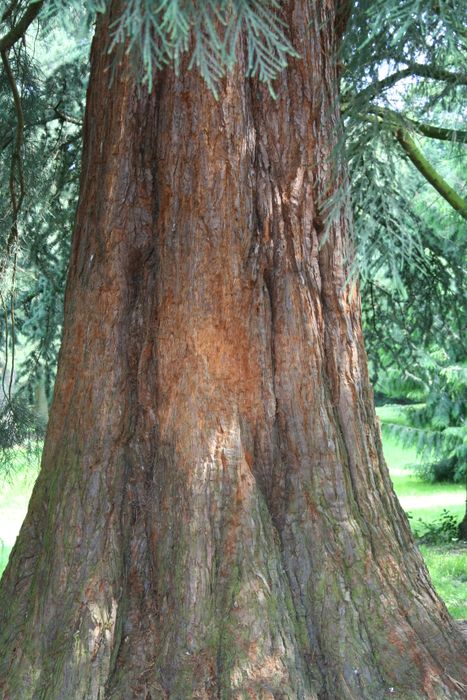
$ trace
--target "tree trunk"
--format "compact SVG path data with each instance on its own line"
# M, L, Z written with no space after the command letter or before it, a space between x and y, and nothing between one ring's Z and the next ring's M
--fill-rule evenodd
M395 495L383 460L367 374L357 288L346 287L349 223L344 204L326 233L322 199L339 187L329 162L338 137L334 23L335 1L290 0L281 4L299 60L293 60L278 82L276 102L259 83L243 78L242 56L216 101L194 71L162 71L151 96L138 87L125 57L109 83L113 60L107 53L109 17L100 19L93 47L80 198L66 298L64 336L41 473L25 521L1 584L1 686L4 700L203 699L376 700L387 697L436 700L464 698L467 680L465 645L433 590Z
M466 472L466 507L463 519L460 523L458 527L458 535L459 539L466 541L467 541L467 470Z
M48 403L46 389L46 379L43 371L40 371L36 379L36 383L34 389L34 413L41 427L45 427L47 425L49 412L48 407Z

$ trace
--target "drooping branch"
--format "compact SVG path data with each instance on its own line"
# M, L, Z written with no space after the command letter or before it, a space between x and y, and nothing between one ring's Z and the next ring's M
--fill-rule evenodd
M410 64L408 67L398 70L381 80L376 81L369 85L354 96L353 101L365 99L370 100L377 95L393 86L401 80L410 77L421 77L444 82L450 84L467 85L467 73L456 73L434 66L422 64Z
M16 134L10 166L9 185L10 196L12 208L12 221L10 231L7 241L5 253L5 260L8 260L8 256L14 243L18 240L18 217L24 197L24 179L22 157L22 150L24 138L24 116L18 87L9 62L7 50L1 50L0 53L3 65L12 94L16 116ZM0 273L3 273L6 262L3 262L0 266Z
M20 210L24 194L24 185L21 155L24 124L24 119L18 91L8 60L7 52L1 51L1 57L13 94L18 117L16 140L10 166L9 188L12 207L12 222L6 245L4 257L0 262L0 280L7 266L10 252L19 237L17 222L18 214ZM9 315L2 295L2 303L4 311L5 329L5 362L2 377L2 386L3 398L7 398L8 402L11 401L15 360L15 327L14 302L16 267L16 251L13 256L13 281L11 285L11 302ZM7 392L5 388L5 381L9 358L9 335L8 331L9 323L11 323L11 368ZM16 184L16 172L18 172L19 186L19 192L17 197Z
M444 179L441 175L426 158L422 152L415 143L406 129L399 128L396 133L396 138L414 165L424 177L453 208L460 213L463 218L467 219L467 203Z
M24 127L25 131L37 127L44 127L48 124L54 121L58 121L62 123L69 123L81 127L83 124L82 120L59 110L57 106L46 112L42 117L31 121L27 121L25 116L25 122ZM0 151L4 150L12 143L14 136L15 125L11 123L6 131L0 138Z
M3 22L7 21L12 14L13 14L17 7L20 0L12 0L12 1L7 7L4 11L3 13L0 21Z
M2 37L0 37L0 51L6 51L9 49L23 36L30 25L36 18L43 4L43 0L29 4L24 14L16 24Z
M2 372L1 381L1 389L2 393L1 396L2 400L7 397L8 397L8 393L6 385L7 379L7 373L9 361L9 319L8 310L2 293L0 289L0 301L2 309L4 320L4 332L5 336L4 357L4 364Z
M407 126L424 136L439 140L456 142L461 143L467 143L467 131L446 128L424 123L405 116L393 110L386 108L376 106L369 109L369 113L378 117L383 121L389 124L389 126L397 128Z
M37 16L43 4L43 0L39 0L28 5L24 13L8 32L0 38L0 53L2 62L13 99L16 116L16 129L15 142L11 158L9 182L9 188L12 207L12 222L9 235L7 240L4 260L0 264L0 274L3 273L11 249L18 237L18 217L24 197L24 180L22 156L25 122L19 90L9 62L8 53L15 43L24 36L28 28ZM2 17L2 21L9 19L15 11L17 6L17 2L12 2L6 9Z

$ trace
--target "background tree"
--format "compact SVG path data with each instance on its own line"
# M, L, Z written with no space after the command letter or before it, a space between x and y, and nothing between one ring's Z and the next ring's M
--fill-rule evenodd
M85 85L88 73L84 52L78 50L82 39L70 42L58 23L50 18L44 25L46 43L36 31L14 44L4 59L10 68L10 78L4 69L0 82L0 97L4 117L0 134L0 167L3 174L0 248L2 323L0 327L0 341L3 349L1 365L4 400L0 420L0 446L7 447L41 435L47 410L46 405L36 406L37 397L51 396L62 327L63 297L73 219L76 206L81 146L81 127ZM19 21L27 3L12 3L5 8L3 22L11 28ZM18 106L13 97L15 92L21 95L21 116L18 121ZM9 467L9 452L2 452L2 463ZM10 385L9 379L14 375L17 386ZM17 155L18 142L20 146L20 170ZM17 198L15 193L21 189L21 197Z
M423 407L404 412L407 425L392 425L392 433L418 448L424 460L423 475L430 479L464 480L465 476L465 368L467 327L465 273L467 236L465 188L466 149L465 112L467 75L465 71L466 38L465 32L466 10L454 4L401 3L395 13L388 2L358 5L344 43L344 101L355 220L359 245L359 266L364 276L363 301L364 328L372 381L375 385L378 400L424 401ZM367 47L363 53L355 50L360 45Z

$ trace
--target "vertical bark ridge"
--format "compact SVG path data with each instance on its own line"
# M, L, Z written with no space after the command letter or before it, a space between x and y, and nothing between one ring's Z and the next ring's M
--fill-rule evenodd
M318 180L314 198L315 210L306 211L307 187L313 189L313 177L301 164L330 162L339 131L335 110L336 102L332 36L300 11L304 7L298 2L287 17L312 85L295 85L301 73L293 63L278 93L278 104L268 110L265 96L255 104L263 181L257 191L267 193L262 203L264 227L269 237L270 221L274 221L274 283L273 288L274 346L280 439L290 491L284 500L294 507L284 516L280 527L289 579L295 583L296 605L307 599L305 614L312 621L310 639L317 641L322 668L326 665L325 686L329 697L382 697L400 682L402 667L407 697L416 697L416 688L422 686L428 697L445 697L444 656L432 653L438 645L450 655L455 638L462 659L462 644L448 621L443 604L431 604L435 597L419 554L415 552L408 525L394 495L383 459L373 412L361 335L358 293L345 290L348 272L346 231L349 225L342 213L319 254L319 202L334 189L332 175ZM319 79L324 79L327 101L307 101ZM325 517L312 517L308 527L298 524L297 511L307 518L317 507L325 503ZM308 46L322 43L324 51L313 53L313 64L306 65ZM319 572L303 566L303 559L320 561ZM387 606L395 616L390 636L387 632ZM413 551L408 572L403 571L406 550ZM421 619L421 600L434 614ZM308 339L303 331L314 321L317 328ZM308 440L312 434L317 438L319 458ZM327 519L334 529L333 536L322 529ZM327 411L326 425L317 430L323 411ZM319 604L328 612L319 623ZM331 454L321 455L325 444L331 444ZM454 682L445 696L460 691ZM311 387L304 378L321 378ZM404 649L404 658L395 664L395 657ZM297 403L304 394L307 400L297 410ZM312 240L304 252L307 233ZM302 30L312 26L311 37ZM415 638L424 649L413 647ZM322 55L332 60L320 63ZM307 370L294 373L295 366ZM446 630L441 641L439 629ZM368 604L374 612L368 617Z
M157 396L153 421L157 431L153 486L150 502L156 505L150 516L158 631L151 662L153 691L176 697L243 696L245 692L281 693L283 697L314 698L301 650L294 635L294 615L270 518L252 471L255 422L263 423L259 361L250 351L257 339L255 285L244 270L251 264L252 196L249 181L254 151L247 135L251 132L242 93L233 88L238 77L229 79L221 109L192 74L174 80L166 92L156 156L160 195L154 233L157 240L157 315L148 322L153 325L158 358L149 393ZM128 666L136 672L134 632L128 628L128 647L132 663L126 664L123 647L117 662L124 670L110 692L123 697L136 682ZM197 162L200 167L181 173L164 167L176 151L182 164ZM214 171L212 162L218 163L224 172Z
M4 698L54 697L101 698L110 670L111 652L115 642L117 609L122 600L126 534L121 530L128 488L124 449L132 430L133 397L131 360L124 345L139 279L129 261L140 254L143 258L152 216L151 180L144 154L151 131L152 99L138 100L132 74L122 69L103 103L99 104L109 85L111 61L105 50L107 39L105 22L101 20L93 50L94 82L88 92L85 157L83 163L81 195L66 297L65 326L58 376L41 471L26 518L3 581L3 598L14 603L3 611L2 631L8 652L3 658L1 678ZM140 295L151 291L148 283L139 291Z

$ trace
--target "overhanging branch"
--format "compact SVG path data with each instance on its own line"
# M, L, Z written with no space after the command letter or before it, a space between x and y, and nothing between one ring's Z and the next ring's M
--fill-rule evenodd
M441 81L450 84L467 85L467 73L454 73L434 66L422 64L411 64L406 68L396 71L385 78L369 85L354 96L353 100L371 99L387 89L394 86L399 81L409 77L423 77L434 80Z
M438 192L461 216L467 220L467 201L460 196L444 179L441 175L426 158L409 134L407 130L399 128L396 133L396 138L414 165L424 177Z
M467 131L446 128L428 124L409 118L393 110L386 108L374 106L369 109L368 112L378 117L383 121L389 124L390 127L397 128L404 128L404 126L408 126L415 131L426 137L439 140L456 142L461 143L467 143Z
M0 37L0 51L7 51L22 37L23 37L27 29L37 16L43 4L43 0L29 4L24 14L14 26L2 37Z
M21 208L24 196L24 183L22 154L24 135L24 116L19 91L9 62L7 50L1 50L0 53L2 62L12 94L16 115L16 132L15 141L11 158L9 182L9 187L12 209L12 222L6 246L5 257L7 260L11 249L19 237L18 228L18 218ZM3 273L3 268L0 264L0 273Z

